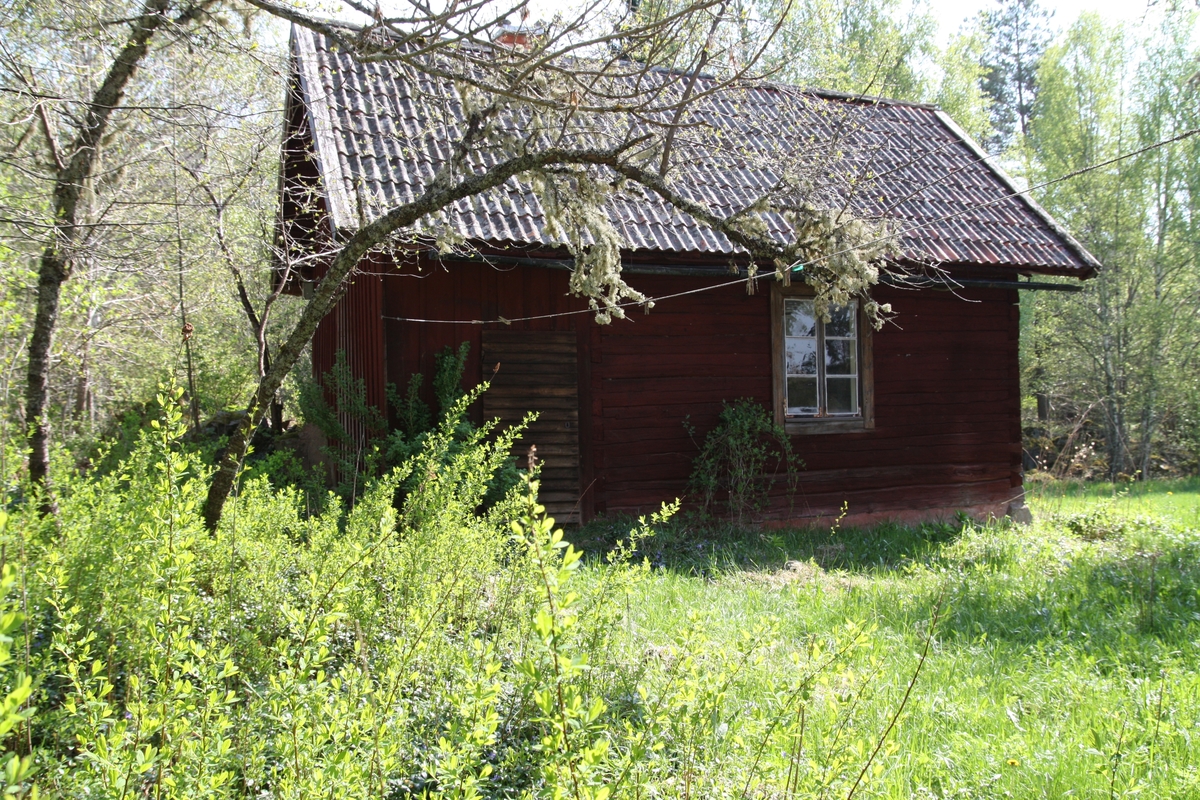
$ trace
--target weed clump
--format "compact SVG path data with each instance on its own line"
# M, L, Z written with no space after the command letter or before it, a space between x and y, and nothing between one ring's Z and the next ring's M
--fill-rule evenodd
M1062 525L1071 535L1086 541L1101 541L1122 536L1127 532L1130 523L1127 517L1115 511L1110 503L1102 503L1087 511L1068 515L1062 518Z
M763 406L748 397L731 403L724 403L717 425L707 433L693 464L688 490L699 497L707 514L717 512L719 499L723 499L724 510L740 525L745 523L750 515L765 508L769 504L770 490L781 470L788 482L790 496L794 494L799 470L804 466L793 451L790 440L783 428L772 420ZM686 418L683 425L694 441L697 431ZM767 473L768 465L773 466L773 472Z

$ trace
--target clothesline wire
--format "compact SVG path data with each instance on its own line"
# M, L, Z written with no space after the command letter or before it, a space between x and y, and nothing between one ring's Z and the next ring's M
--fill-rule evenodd
M1162 147L1183 141L1200 133L1200 127L1188 129L1174 136L1078 169L1034 185L1023 191L1015 191L981 204L967 206L955 212L930 220L926 220L903 229L893 235L897 237L911 233L933 224L950 221L971 211L979 210L1079 176ZM400 317L381 315L384 320L423 324L486 325L543 320L601 311L601 308L588 308L522 317L506 318L502 316L492 320L447 320ZM740 277L723 282L685 291L614 304L613 308L645 307L652 304L744 283L748 280L772 276L774 272L766 272L754 277ZM815 264L849 252L858 248L848 248L813 259ZM881 237L858 246L864 247L879 243L890 237ZM801 271L805 265L792 265L788 270Z

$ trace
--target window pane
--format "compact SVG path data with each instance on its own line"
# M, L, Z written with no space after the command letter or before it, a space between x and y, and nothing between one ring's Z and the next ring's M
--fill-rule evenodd
M856 386L857 380L853 378L828 378L827 383L827 394L828 414L853 414L858 412L858 407Z
M817 385L816 378L796 378L788 377L787 382L787 412L794 415L817 414Z
M829 322L825 326L825 336L830 337L856 337L856 303L851 303L845 306L831 306L829 310L830 316Z
M791 375L801 374L806 375L817 375L816 339L796 339L788 338L786 342L787 356L787 373Z
M832 375L851 375L856 373L856 342L852 339L833 340L827 339L825 343L825 362L827 374Z
M813 300L786 300L785 305L785 334L789 337L816 337L816 320L813 310Z

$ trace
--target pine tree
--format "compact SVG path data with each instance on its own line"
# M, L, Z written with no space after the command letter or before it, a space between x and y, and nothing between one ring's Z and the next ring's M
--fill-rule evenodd
M983 91L991 100L991 121L996 134L985 143L994 154L1011 147L1018 135L1026 136L1034 111L1038 89L1037 74L1040 61L1052 37L1050 22L1052 14L1041 7L1036 0L997 0L997 8L980 14L980 25L986 39L982 63L985 70L980 84Z

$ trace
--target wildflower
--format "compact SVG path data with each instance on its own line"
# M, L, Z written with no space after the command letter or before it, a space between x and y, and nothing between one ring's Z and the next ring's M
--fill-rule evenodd
M1173 495L1173 493L1172 491L1168 491L1167 494L1169 496Z
M1011 758L1007 760L1007 764L1012 767L1019 766L1020 763L1018 759Z

